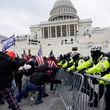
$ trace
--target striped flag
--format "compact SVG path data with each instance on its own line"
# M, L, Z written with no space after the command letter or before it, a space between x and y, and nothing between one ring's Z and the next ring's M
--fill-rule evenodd
M43 65L44 63L43 55L42 50L42 48L41 45L38 51L38 56L36 58L38 65L39 66Z
M2 51L5 51L12 46L15 45L15 35L13 34L12 36L8 38L1 41L2 46L3 44Z
M48 59L48 66L51 67L58 67L54 60L50 59ZM48 70L48 74L50 75L53 74L53 70Z

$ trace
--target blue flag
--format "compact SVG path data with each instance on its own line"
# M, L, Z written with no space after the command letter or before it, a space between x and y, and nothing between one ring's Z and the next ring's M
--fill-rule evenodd
M1 41L2 46L3 44L2 51L5 51L12 46L15 45L15 36L13 34L12 36L8 38Z

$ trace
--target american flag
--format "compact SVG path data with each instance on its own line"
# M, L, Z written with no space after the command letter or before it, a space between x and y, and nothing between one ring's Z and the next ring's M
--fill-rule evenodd
M48 59L48 66L51 67L58 67L54 60L50 59ZM51 75L53 72L53 70L48 70L48 74Z
M42 50L42 48L41 45L38 51L38 56L36 58L38 65L39 66L43 65L44 63L43 55Z

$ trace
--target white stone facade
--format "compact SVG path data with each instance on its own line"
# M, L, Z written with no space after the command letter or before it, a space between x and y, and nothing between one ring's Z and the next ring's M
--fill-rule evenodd
M69 0L56 0L55 4L54 4L53 8L50 13L50 16L47 22L41 22L40 24L36 25L34 25L30 26L31 38L43 38L41 39L49 38L64 37L68 37L73 36L73 37L77 35L79 36L83 36L86 32L91 33L92 20L90 19L82 20L81 21L77 15L77 11L74 7L71 1Z

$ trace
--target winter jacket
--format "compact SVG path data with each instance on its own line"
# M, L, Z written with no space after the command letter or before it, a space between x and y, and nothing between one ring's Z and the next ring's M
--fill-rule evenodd
M15 71L19 68L20 64L19 65L18 61L13 60L9 58L10 57L5 54L6 53L0 52L0 89L2 89L6 88L11 87L13 78L13 75L14 71Z
M44 64L44 65L36 67L34 72L30 77L30 82L36 85L42 85L47 82L51 82L55 80L52 79L54 78L52 77L48 74L48 70L51 70L56 71L60 68L53 67L55 68L49 67L47 66L49 65Z
M100 73L101 74L107 71L110 67L110 63L108 57L103 57L97 64L87 70L86 71L87 74L99 74ZM107 74L108 74L108 73L107 72Z

